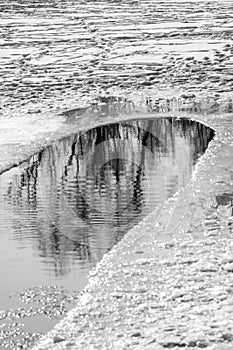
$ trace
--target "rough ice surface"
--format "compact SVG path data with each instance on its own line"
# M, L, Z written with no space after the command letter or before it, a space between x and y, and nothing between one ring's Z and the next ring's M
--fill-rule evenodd
M90 276L90 281L80 303L57 328L36 349L54 348L107 349L141 349L186 348L215 350L232 348L232 261L232 197L232 158L233 153L232 122L233 51L232 38L233 25L232 1L142 1L109 2L105 1L61 2L0 1L1 20L0 25L0 123L0 172L18 163L51 142L72 132L106 122L146 115L159 116L163 115L189 116L208 124L216 130L216 137L196 168L191 182L184 190L147 218L125 237L123 241L104 258ZM20 330L14 326L2 333L7 343L7 335L20 334ZM26 348L36 339L25 334L24 344ZM107 100L115 107L110 111L103 108Z

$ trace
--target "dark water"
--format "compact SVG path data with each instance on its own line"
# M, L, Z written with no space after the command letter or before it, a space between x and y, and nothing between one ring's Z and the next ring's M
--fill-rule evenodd
M66 138L41 152L19 166L0 175L0 281L0 309L12 308L12 300L8 298L11 292L15 292L41 285L56 285L78 290L82 290L87 281L87 273L115 243L119 241L125 233L163 201L171 196L189 181L194 165L205 150L213 135L213 130L193 121L168 118L154 120L150 119L137 120L102 126Z

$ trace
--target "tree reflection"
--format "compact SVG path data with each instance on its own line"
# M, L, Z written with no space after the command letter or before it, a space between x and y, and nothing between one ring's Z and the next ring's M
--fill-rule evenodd
M70 258L85 262L99 259L113 244L121 239L124 234L165 199L174 194L180 186L184 186L189 180L192 168L198 158L205 150L213 135L213 131L201 124L185 119L179 120L171 118L164 119L138 120L124 122L101 126L62 140L58 143L47 148L22 165L16 174L5 173L6 184L3 188L5 201L14 215L12 226L18 240L33 240L34 250L41 256L47 258L53 258L54 264L53 270L56 275L64 275L70 270Z

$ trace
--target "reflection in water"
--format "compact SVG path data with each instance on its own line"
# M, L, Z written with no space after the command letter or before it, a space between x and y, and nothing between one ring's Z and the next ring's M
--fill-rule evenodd
M188 120L178 120L168 118L153 120L137 120L102 126L66 138L34 156L27 162L5 173L0 176L0 201L1 221L0 225L1 241L0 246L5 247L5 253L0 254L5 269L0 274L7 292L40 284L54 284L61 281L81 290L86 282L86 275L89 270L113 244L120 240L124 234L146 215L188 182L194 164L206 148L213 135L213 131L201 124ZM20 277L26 273L26 280Z

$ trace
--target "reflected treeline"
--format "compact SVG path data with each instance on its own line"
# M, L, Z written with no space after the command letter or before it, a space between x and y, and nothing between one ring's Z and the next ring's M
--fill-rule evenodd
M153 97L147 97L146 100L147 109L149 112L162 113L174 112L197 113L208 113L206 114L215 113L219 113L217 114L226 113L232 113L233 109L233 101L231 97L221 100L216 96L210 96L204 99L199 99L194 95L196 94L188 93L187 94L183 94L178 97L165 98L161 97L151 98Z
M63 275L69 271L72 259L78 259L82 265L89 261L100 259L104 252L111 248L122 236L140 220L162 202L187 183L190 177L193 165L206 148L213 135L213 131L201 124L185 119L178 120L170 118L136 120L101 126L62 140L34 156L16 170L7 172L0 177L1 183L1 194L12 212L13 220L9 228L17 239L33 241L33 248L38 254L54 264L53 269L57 275Z
M104 96L100 96L92 101L89 107L83 107L69 110L62 113L62 114L67 117L66 123L72 123L77 121L77 118L85 114L86 113L91 114L94 118L95 116L102 117L119 117L120 114L129 115L135 112L135 105L133 101L127 99L122 97L108 96L109 97Z
M192 151L192 158L193 164L195 164L197 160L205 151L207 147L210 140L214 137L214 133L213 129L210 128L205 126L204 124L198 123L192 120L186 119L182 119L182 121L181 122L177 121L175 122L177 130L178 129L180 129L181 134L185 139L189 140L189 146Z

